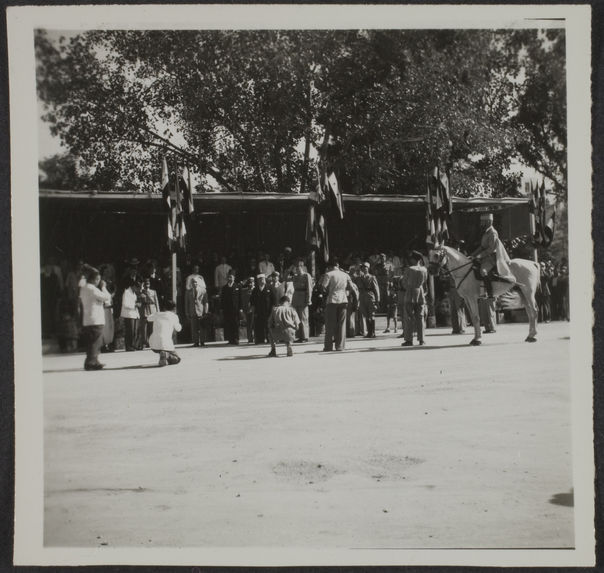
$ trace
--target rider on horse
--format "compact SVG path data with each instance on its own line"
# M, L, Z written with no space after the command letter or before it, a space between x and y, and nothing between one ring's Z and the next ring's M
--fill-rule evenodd
M471 256L479 265L479 269L480 277L484 282L488 297L493 298L492 280L499 280L509 282L515 282L509 267L510 259L493 225L493 215L489 213L483 213L480 217L480 226L483 233L481 239L480 246L473 252Z

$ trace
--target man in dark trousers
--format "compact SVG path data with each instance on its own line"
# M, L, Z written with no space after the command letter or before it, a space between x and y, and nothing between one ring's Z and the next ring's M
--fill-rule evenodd
M375 315L379 305L380 299L380 290L377 279L369 270L369 263L364 262L361 266L361 274L359 290L360 302L360 312L365 320L367 331L365 338L376 338L375 327Z
M267 287L266 277L264 273L257 274L257 283L250 296L250 305L253 309L254 313L254 334L255 344L265 344L268 340L268 320L274 303L272 291Z
M222 287L220 297L223 316L224 338L230 344L235 345L239 345L239 321L242 314L242 306L241 289L239 285L235 284L235 277L232 271L227 274L227 284Z
M326 292L325 329L324 347L322 351L332 351L335 343L335 350L338 351L344 350L346 339L346 318L348 302L347 291L354 289L352 281L348 274L340 270L338 260L334 258L331 262L328 272L321 278L321 285Z

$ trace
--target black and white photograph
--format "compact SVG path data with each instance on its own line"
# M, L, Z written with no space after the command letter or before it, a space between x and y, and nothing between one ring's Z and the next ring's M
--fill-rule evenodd
M15 7L7 9L10 69L16 437L15 565L533 565L588 566L594 563L594 485L592 413L592 287L589 6L422 6L302 5Z

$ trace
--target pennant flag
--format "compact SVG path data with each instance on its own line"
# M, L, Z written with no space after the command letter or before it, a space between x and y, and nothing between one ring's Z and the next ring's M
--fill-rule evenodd
M327 178L327 187L331 192L331 196L336 206L338 214L340 219L344 219L344 208L342 195L339 189L338 181L334 172L332 172Z
M161 181L161 189L162 195L166 209L170 209L171 207L170 195L169 180L169 174L167 162L165 155L162 160Z
M554 208L552 214L549 219L544 228L544 233L542 246L548 247L552 243L554 236L555 231L556 213L556 207L554 204Z
M186 165L182 172L180 184L182 190L184 205L184 209L187 214L190 215L194 212L194 206L192 194L191 177L190 171Z

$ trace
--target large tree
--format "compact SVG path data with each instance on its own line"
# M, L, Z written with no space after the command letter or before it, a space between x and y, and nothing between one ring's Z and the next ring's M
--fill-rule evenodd
M202 181L228 191L294 192L308 188L312 171L309 166L313 149L324 149L323 142L330 141L329 152L345 192L423 192L423 176L437 165L450 171L454 192L460 195L509 195L517 190L517 176L509 172L510 163L525 142L534 141L518 99L528 102L529 82L540 84L545 67L533 65L527 42L536 50L541 40L536 30L519 37L516 32L463 30L423 31L367 30L322 31L239 31L93 31L57 40L40 31L36 34L38 93L47 108L46 119L73 155L93 173L110 170L115 173L113 188L140 187L150 189L159 182L160 155L165 154L187 163L201 175ZM547 51L537 55L547 62Z

